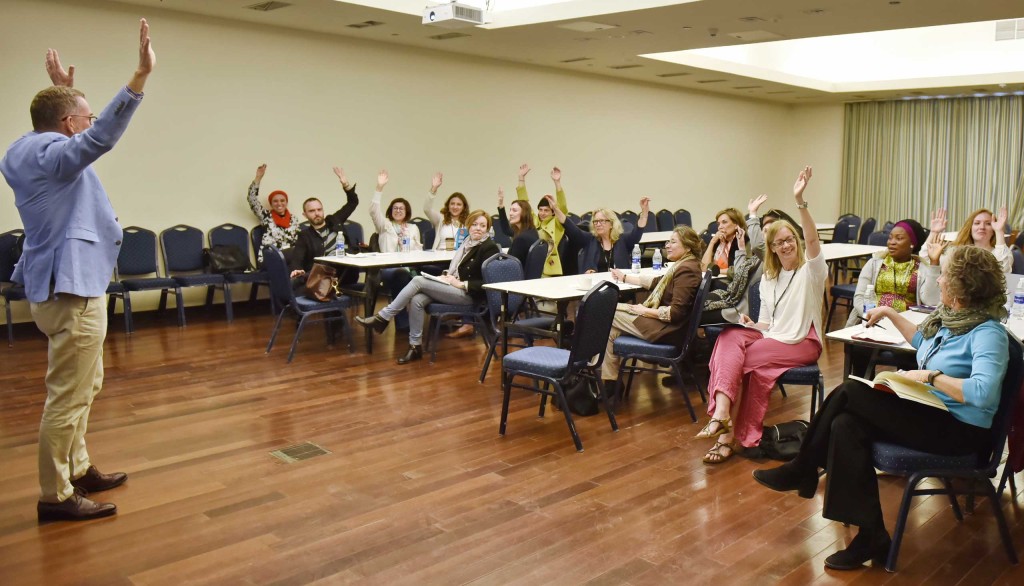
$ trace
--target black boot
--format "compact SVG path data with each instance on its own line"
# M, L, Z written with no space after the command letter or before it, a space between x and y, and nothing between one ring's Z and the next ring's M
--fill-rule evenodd
M387 327L389 322L383 318L378 314L371 317L356 316L355 320L365 327L373 329L376 333L380 334L384 332Z
M406 354L397 360L397 364L403 365L413 361L421 360L423 354L421 345L410 345L409 349Z
M882 566L886 563L891 543L891 538L885 529L870 529L862 527L846 549L837 552L827 557L824 563L826 567L837 570L851 570L861 568L866 561L872 561L875 565Z
M754 470L753 476L756 481L769 488L778 492L797 491L800 497L810 499L814 497L818 483L818 476L816 472L803 470L793 463L789 462L773 469Z

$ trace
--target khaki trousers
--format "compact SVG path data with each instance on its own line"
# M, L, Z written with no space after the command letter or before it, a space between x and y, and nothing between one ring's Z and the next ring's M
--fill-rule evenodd
M633 336L642 339L646 339L634 323L638 316L622 310L616 310L613 319L612 326L607 344L605 357L602 366L602 379L607 380L613 380L617 378L619 369L621 362L621 357L614 353L614 342L617 337L624 334Z
M62 502L74 493L69 480L83 476L91 464L85 442L89 414L93 400L103 385L103 345L107 328L107 317L104 297L86 298L68 294L61 294L43 302L30 304L31 314L37 326L49 339L48 354L48 368L45 380L47 392L39 433L39 466L40 500L44 502Z

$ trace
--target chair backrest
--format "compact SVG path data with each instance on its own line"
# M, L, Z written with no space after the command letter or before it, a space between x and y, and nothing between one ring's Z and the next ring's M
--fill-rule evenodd
M832 243L851 243L850 224L850 219L845 217L838 220L835 225L833 232Z
M885 246L888 240L889 234L885 233L878 231L880 232L873 232L869 234L867 240L866 244L874 246Z
M629 210L623 211L618 213L620 221L624 224L624 228L627 221L631 222L634 227L637 223L638 219L638 215L636 212Z
M569 359L569 374L578 372L589 364L599 368L603 360L618 300L619 288L608 281L601 281L589 290L580 303L577 311Z
M673 213L675 225L681 225L692 226L692 220L691 215L689 211L685 209L678 209Z
M858 241L859 231L862 221L860 217L855 214L842 214L837 221L837 231L838 229L838 220L846 220L847 226L847 240L842 241L855 243ZM835 236L836 232L834 230L833 235ZM836 241L834 237L832 241Z
M17 229L0 234L0 282L10 282L15 267L20 257L20 243L24 236L24 231Z
M433 246L435 234L434 227L428 219L420 217L416 217L408 221L417 226L420 233L420 239L424 250L430 250Z
M1003 450L1013 418L1013 412L1024 381L1024 361L1021 344L1008 329L1006 333L1008 340L1008 358L1007 367L1002 386L999 405L993 419L991 428L992 434L991 450L984 455L987 459L981 467L989 471L989 476L995 476L996 471L1002 460Z
M666 231L673 230L676 224L675 219L671 211L663 209L657 212L656 217L657 230L662 231Z
M635 222L631 219L622 219L621 222L623 229L623 234L629 234L634 230L636 226Z
M1013 260L1012 273L1017 274L1024 274L1024 254L1018 246L1014 245L1011 248Z
M574 225L578 225L580 221L580 216L574 213L570 212L566 214L567 218L568 221L572 221Z
M249 234L244 227L229 223L226 223L210 229L207 233L207 239L210 247L221 245L228 246L237 246L243 253L249 264L248 268L252 268L252 262L250 258L250 245Z
M360 246L364 243L364 231L363 226L359 223L351 220L347 220L343 223L342 230L345 237L346 247L352 250L358 250Z
M250 240L254 253L262 249L262 239L266 229L261 225L257 225L250 230ZM261 268L262 265L257 254L257 268Z
M504 253L498 253L485 260L481 267L484 284L488 284L524 280L524 273L522 265L518 258ZM485 289L487 303L492 325L497 329L497 320L501 313L501 292ZM510 293L508 299L507 315L512 319L517 315L524 300L524 296Z
M164 230L160 234L161 248L165 270L168 275L178 272L199 271L204 269L203 254L203 233L195 227L180 224Z
M760 289L760 279L751 282L748 288L748 299L749 317L755 322L759 320L759 313L761 308Z
M123 228L122 244L119 252L116 266L119 277L158 274L157 247L157 241L155 233L147 229L135 226Z
M593 213L592 211L588 211L581 215L580 220L581 222L585 222L589 224L592 218Z
M711 284L714 278L714 273L710 269L705 272L703 277L696 293L680 350L681 352L680 356L685 356L690 346L696 338L700 323L704 305L707 295L711 288Z
M1013 244L1019 248L1024 248L1024 230L1022 230L1015 240Z
M375 232L370 236L368 245L370 252L380 252L379 239L379 233Z
M263 250L263 267L267 271L270 293L277 307L283 308L293 303L295 298L291 284L290 273L283 252L274 246L265 246Z
M868 238L874 231L878 221L874 218L867 218L861 226L857 242L860 244L867 244Z
M524 267L525 279L535 279L540 278L543 274L544 265L549 251L548 243L544 239L539 239L530 246L527 255L527 259Z
M718 230L719 229L717 220L709 222L707 227L700 235L705 244L705 245L709 245L711 240Z

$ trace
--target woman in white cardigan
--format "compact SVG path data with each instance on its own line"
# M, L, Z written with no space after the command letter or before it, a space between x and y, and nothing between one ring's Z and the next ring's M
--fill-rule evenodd
M378 238L379 251L385 253L402 251L402 241L408 239L408 250L422 250L421 236L416 225L411 223L412 213L411 205L405 198L396 198L391 201L386 212L382 212L381 207L382 191L390 179L387 170L381 170L378 174L377 184L369 210ZM407 267L381 269L380 277L394 299L412 279L413 275ZM408 313L404 311L395 318L396 329L408 329Z

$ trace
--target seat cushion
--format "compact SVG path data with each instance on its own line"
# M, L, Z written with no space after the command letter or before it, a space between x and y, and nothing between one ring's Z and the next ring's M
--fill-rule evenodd
M835 285L830 288L830 293L832 297L840 297L852 299L856 292L857 284L841 284L839 285Z
M24 286L20 284L11 284L0 288L0 292L2 292L2 296L9 301L18 301L26 299L26 294Z
M645 355L671 359L679 356L681 350L673 345L652 343L642 339L627 335L621 335L614 341L614 353L620 356L635 355Z
M549 377L555 379L560 379L566 374L570 352L564 349L549 347L530 347L510 353L503 358L503 368L529 374Z
M350 298L346 296L340 296L328 302L321 302L305 296L296 296L295 301L296 309L303 313L314 311L331 311L348 309Z
M225 282L225 278L222 274L206 273L200 274L180 275L173 278L181 287L188 287L212 285L221 285Z
M931 469L970 469L978 466L977 456L973 454L957 456L948 456L932 454L911 449L900 445L881 442L875 442L872 446L873 459L876 467L888 473L906 475L910 474L918 470Z
M125 287L123 283L113 281L108 284L106 291L107 294L123 294L125 291Z
M475 314L480 312L480 307L477 305L455 304L431 303L426 307L427 311L429 315L452 314L459 314L468 315Z
M226 281L230 283L269 283L269 275L264 271L252 271L254 272L230 273L226 273L223 275Z
M816 363L811 365L796 367L789 369L780 377L778 382L785 384L802 384L813 385L817 383L820 375L820 370Z
M174 279L153 277L155 278L124 279L120 281L128 291L137 291L159 289L174 289L178 287L177 283Z

